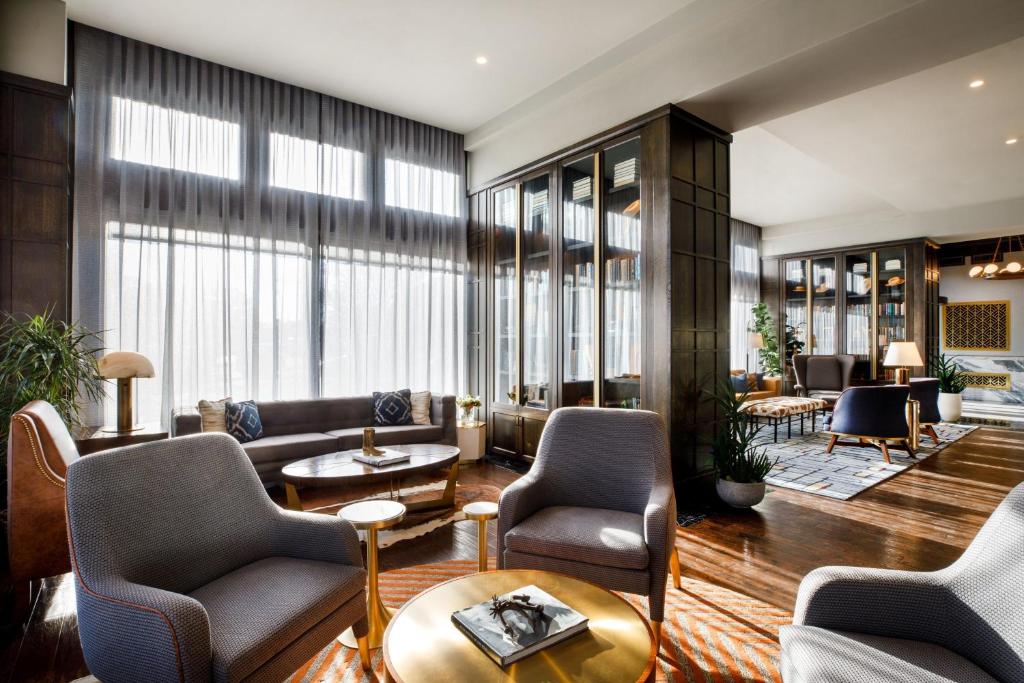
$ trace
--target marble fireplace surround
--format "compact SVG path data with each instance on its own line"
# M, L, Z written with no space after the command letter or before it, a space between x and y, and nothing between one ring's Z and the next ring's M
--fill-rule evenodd
M991 373L1010 373L1010 390L999 390L972 388L966 389L963 396L967 400L1006 404L1024 405L1024 356L986 356L980 355L958 356L953 352L946 352L954 357L964 371L969 371Z

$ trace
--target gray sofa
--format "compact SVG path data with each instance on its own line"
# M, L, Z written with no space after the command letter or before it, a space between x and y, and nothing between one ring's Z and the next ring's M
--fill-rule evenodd
M1024 681L1024 627L1021 619L1024 591L1024 484L1017 486L994 512L961 557L949 567L932 573L849 567L827 567L814 570L802 580L794 612L793 625L780 629L782 678L787 683L1003 683Z
M374 426L376 432L375 443L381 446L415 443L442 443L452 445L456 444L456 415L455 396L432 396L431 425L375 426L373 406L372 396L347 397L289 401L257 402L265 437L241 445L265 484L281 480L281 468L290 463L308 457L360 447L362 443L362 432L365 427ZM195 410L174 411L172 418L172 436L183 436L202 432L201 417Z

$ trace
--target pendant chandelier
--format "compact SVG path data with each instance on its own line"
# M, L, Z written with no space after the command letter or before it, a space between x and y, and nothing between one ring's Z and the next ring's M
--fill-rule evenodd
M976 279L999 280L1024 279L1024 268L1020 261L1011 261L1000 267L999 261L1000 251L1004 238L1000 237L997 242L991 261L983 266L979 264L972 267L968 273L969 277ZM1014 237L1005 237L1006 247L1003 251L1003 256L1012 249ZM1021 251L1024 252L1024 238L1017 236L1016 238Z

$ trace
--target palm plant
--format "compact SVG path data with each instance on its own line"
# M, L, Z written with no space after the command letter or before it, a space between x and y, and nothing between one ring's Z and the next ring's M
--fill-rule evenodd
M717 474L720 479L741 483L761 483L778 461L767 456L766 447L755 445L755 440L761 428L752 421L742 410L742 405L747 399L747 391L737 395L729 380L722 380L712 395L722 415L721 425L712 442L712 451Z
M753 318L749 331L761 334L763 346L759 353L759 365L762 372L772 376L778 376L782 374L782 369L777 335L774 322L767 305L762 302L755 305L751 310Z
M968 378L954 358L948 357L944 354L940 354L934 361L932 365L932 373L939 381L941 393L954 394L958 394L962 392L966 389Z
M31 400L44 400L51 403L70 429L82 425L79 399L97 402L103 395L103 380L98 371L95 355L101 348L100 338L77 323L68 323L54 319L51 312L27 318L8 316L0 324L0 447L5 458L11 416Z

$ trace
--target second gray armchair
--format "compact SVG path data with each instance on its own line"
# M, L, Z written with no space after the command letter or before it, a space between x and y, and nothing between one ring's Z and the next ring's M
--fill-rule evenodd
M654 412L595 408L564 408L554 411L547 421L531 471L505 489L500 498L497 537L498 567L551 570L588 580L609 589L648 596L650 618L659 633L664 614L666 583L670 560L679 586L675 544L676 511L670 457L664 424Z
M225 434L209 433L114 450L80 459L68 467L66 496L71 557L75 580L80 639L88 668L104 683L147 681L191 683L283 680L351 625L360 638L362 665L367 668L365 575L357 533L350 523L332 516L286 511L272 503L245 453L235 440Z

